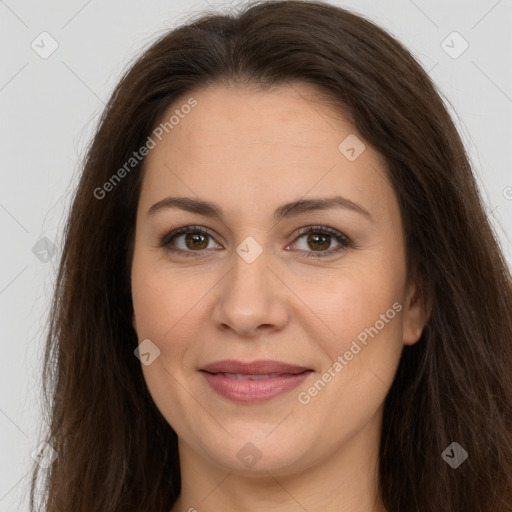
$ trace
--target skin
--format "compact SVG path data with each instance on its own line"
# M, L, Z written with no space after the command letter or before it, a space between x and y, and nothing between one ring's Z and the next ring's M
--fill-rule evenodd
M257 93L240 87L213 86L195 91L169 108L165 120L192 95L199 103L148 154L137 215L135 248L132 267L133 323L140 342L149 338L161 352L150 365L141 365L148 388L159 410L178 435L183 490L171 512L234 510L384 512L377 490L377 468L383 404L394 377L403 347L417 342L428 316L415 282L407 283L403 229L396 195L386 179L386 162L347 121L308 84L296 83ZM198 368L221 359L255 360L272 359L299 365L315 370L299 387L261 403L239 404L214 393ZM358 334L376 323L396 302L403 307L354 357L308 404L299 403L298 394L307 390L348 350ZM373 220L347 208L307 212L276 222L272 215L276 208L295 199L328 197L338 194L366 208ZM315 251L315 244L296 232L305 226L328 226L346 235L356 245L322 258L305 257ZM219 204L224 212L223 221L172 207L148 216L147 211L155 203L170 195L198 198ZM199 250L181 234L172 243L175 249L204 254L187 257L168 252L159 242L169 231L184 226L202 226L212 235L199 242ZM352 133L367 147L353 162L337 148ZM250 264L235 250L250 235L264 251ZM236 453L250 441L262 458L250 468L240 461ZM324 253L341 247L334 236L327 235Z

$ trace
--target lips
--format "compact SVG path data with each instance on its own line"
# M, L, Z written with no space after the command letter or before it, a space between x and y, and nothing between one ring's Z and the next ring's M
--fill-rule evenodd
M243 362L231 360L225 360L213 363L203 367L200 370L209 386L219 395L234 402L243 403L262 402L289 391L297 386L306 379L314 370L301 366L288 364L277 361L263 360L251 362Z
M230 378L236 380L261 380L275 378L282 376L293 375L291 374L263 374L265 375L253 374L248 375L246 374L241 374L227 373L216 373L213 375L225 376L223 377Z
M223 360L212 363L201 368L201 370L209 373L216 374L221 373L235 375L266 375L270 376L277 375L296 375L311 369L305 367L272 360L262 360L250 362L245 362L233 360Z

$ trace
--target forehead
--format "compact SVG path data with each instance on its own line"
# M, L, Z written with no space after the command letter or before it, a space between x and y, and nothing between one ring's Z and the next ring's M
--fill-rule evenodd
M226 199L238 197L240 201L269 201L269 197L275 197L276 204L304 196L310 190L313 195L331 193L335 189L362 201L364 195L367 202L392 200L391 192L385 178L386 162L380 154L367 144L341 110L336 108L321 91L308 84L295 84L276 87L263 91L237 87L212 86L194 91L174 102L162 117L164 123L174 115L173 128L168 128L146 158L142 202L161 199L168 192ZM349 144L361 155L351 161L343 152ZM193 108L183 108L191 98L197 102Z
M169 108L163 118L167 119L193 96L197 104L189 114L183 116L176 126L172 128L175 149L194 148L194 152L208 153L208 148L213 145L217 151L224 149L231 151L253 149L257 151L259 145L273 146L276 154L290 145L303 149L314 148L337 149L337 141L344 132L353 132L354 128L341 112L333 106L326 95L309 84L299 84L281 85L262 91L252 88L213 86L201 89L179 99Z

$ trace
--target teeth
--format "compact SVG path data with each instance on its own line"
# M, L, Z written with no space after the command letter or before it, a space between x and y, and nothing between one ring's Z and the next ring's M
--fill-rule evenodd
M282 374L277 374L269 375L271 374L261 375L251 375L241 374L225 373L221 373L219 374L229 378L239 380L260 380L278 377Z

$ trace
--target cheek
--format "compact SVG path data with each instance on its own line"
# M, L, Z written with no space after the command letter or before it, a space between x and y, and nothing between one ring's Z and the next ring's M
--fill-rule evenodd
M183 392L184 370L184 361L190 348L190 339L194 336L192 332L188 333L183 331L197 322L187 323L192 310L199 297L190 296L190 285L181 284L179 279L170 279L168 273L140 259L134 258L132 273L132 299L136 319L139 344L148 339L158 347L159 353L149 365L140 364L147 387L157 407L170 425L174 427L183 423L183 412L195 408L189 393ZM156 353L153 347L152 355Z
M326 386L318 385L317 390L305 391L315 406L321 408L338 401L341 397L351 411L358 411L363 415L372 411L383 400L394 377L402 349L402 275L398 269L379 264L377 259L370 264L348 266L327 281L303 283L298 295L309 298L308 305L315 314L313 323L308 323L309 338L321 347L321 357L322 365L320 379L325 372ZM334 413L339 421L344 413ZM314 397L322 395L319 401Z
M395 317L399 315L396 306L393 310L393 304L402 300L401 287L401 276L391 270L384 273L383 268L375 264L360 264L347 267L320 279L297 279L294 283L294 293L301 298L311 312L307 315L319 329L316 334L324 337L335 348L348 342L366 328L371 328L377 321L379 330L391 331L390 326L397 324ZM389 314L383 319L386 328L382 329L381 315L385 315L389 309Z
M161 339L163 334L172 327L173 321L172 315L175 308L169 307L171 302L175 302L176 298L175 296L176 290L164 287L149 274L141 273L132 282L132 297L134 310L136 317L138 334L139 338Z
M299 411L305 412L314 432L320 429L334 433L342 438L348 438L364 427L374 416L382 405L393 381L402 350L401 304L399 290L393 283L375 279L347 279L332 289L329 300L318 299L315 307L324 321L334 333L329 331L321 337L311 332L310 335L322 349L322 365L317 379L308 387L298 390Z
M175 268L171 269L167 265L152 261L148 257L146 262L142 258L134 260L132 271L132 299L136 320L139 343L146 339L151 340L158 348L160 352L155 365L143 366L143 372L156 389L160 378L163 383L169 380L169 371L178 378L193 370L197 362L197 343L202 339L200 331L204 323L204 308L208 301L208 291L215 286L216 276L201 275L199 267L197 272L191 273L190 269L184 273Z
M163 341L166 336L171 334L174 327L191 309L197 300L193 298L199 293L191 293L194 289L194 280L189 278L187 283L180 279L178 271L167 268L160 262L155 261L155 256L141 251L135 254L132 269L132 300L137 323L137 328L139 339L148 338Z

